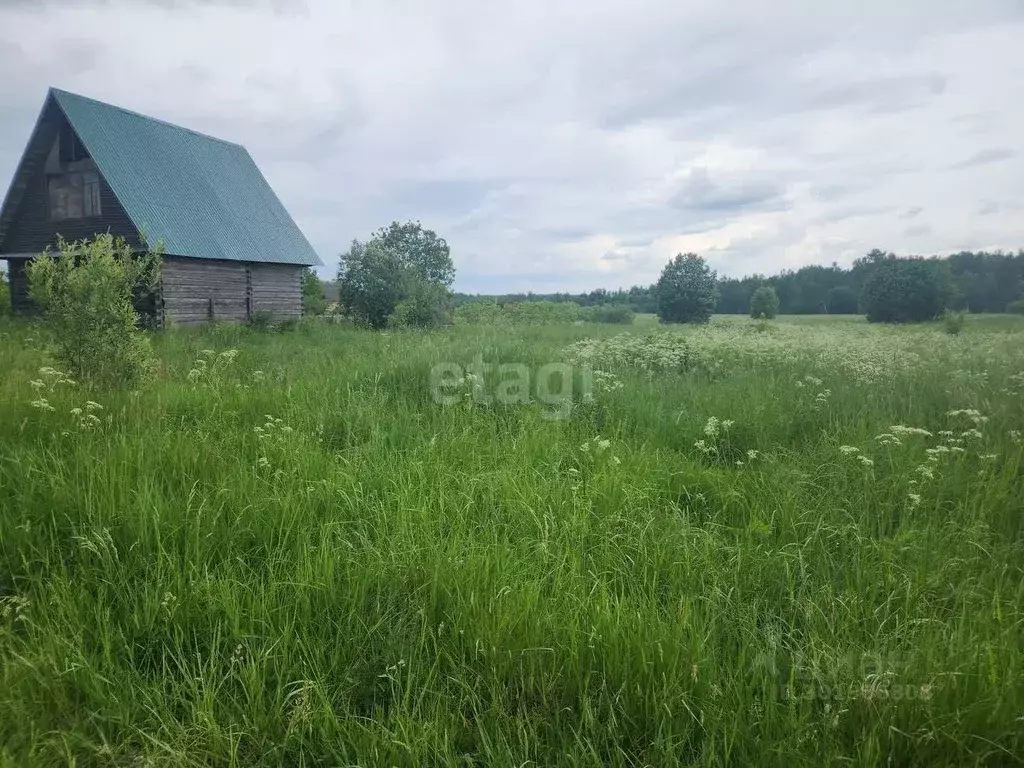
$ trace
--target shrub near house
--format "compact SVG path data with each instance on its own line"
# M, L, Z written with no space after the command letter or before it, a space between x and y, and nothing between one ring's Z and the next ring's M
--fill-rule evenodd
M92 240L72 243L59 239L59 253L54 259L47 256L30 261L27 267L30 296L41 308L44 325L50 332L60 360L74 376L109 385L133 383L145 375L152 359L148 340L139 328L139 317L133 302L137 295L152 292L159 279L159 256L155 251L137 255L125 240L106 234Z

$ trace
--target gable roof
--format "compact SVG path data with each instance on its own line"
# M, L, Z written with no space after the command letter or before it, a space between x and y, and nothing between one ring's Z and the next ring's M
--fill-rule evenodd
M0 245L24 189L23 173L34 165L31 149L39 154L38 134L48 107L55 104L67 119L133 224L152 243L163 242L164 254L208 259L313 265L322 263L244 147L82 96L51 88L26 152L0 210Z

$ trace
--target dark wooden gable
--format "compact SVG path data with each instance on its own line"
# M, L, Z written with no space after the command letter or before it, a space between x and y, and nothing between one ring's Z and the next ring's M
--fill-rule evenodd
M0 257L7 254L38 254L48 247L55 247L58 234L69 240L78 240L106 232L123 237L135 246L139 244L139 233L101 173L88 156L88 151L74 131L53 96L47 99L0 213ZM98 185L98 189L82 187L84 178L86 185Z

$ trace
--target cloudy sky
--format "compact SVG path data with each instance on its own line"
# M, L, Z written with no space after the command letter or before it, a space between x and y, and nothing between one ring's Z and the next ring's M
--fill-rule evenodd
M520 0L503 4L484 0L0 0L0 187L9 181L50 84L245 144L324 261L323 275L335 272L338 252L393 219L417 218L449 239L458 272L456 288L471 292L582 290L650 282L676 251L699 251L723 274L768 273L812 263L848 262L876 246L906 254L1024 246L1024 4L1019 0L831 0L722 3L673 0Z

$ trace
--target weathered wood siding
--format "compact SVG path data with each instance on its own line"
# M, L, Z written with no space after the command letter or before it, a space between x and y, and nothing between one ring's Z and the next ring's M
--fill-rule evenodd
M163 317L173 325L187 325L201 323L211 320L245 322L248 318L248 283L247 264L239 262L165 257L163 261L162 278Z
M12 259L8 261L9 280L13 311L17 314L30 314L36 312L36 305L28 298L28 283L25 268L27 260L23 259Z
M255 263L248 265L250 270L251 302L251 313L264 312L269 313L276 321L302 317L301 276L303 267L292 265Z
M99 174L101 215L74 219L52 220L49 213L48 172L61 171L63 167L54 165L57 136L67 121L56 104L51 103L43 117L44 129L40 134L40 141L48 141L45 161L36 163L16 209L1 250L8 254L39 254L47 247L54 247L59 234L68 240L86 239L105 232L124 237L131 245L139 245L138 232L104 178Z
M210 320L244 322L257 313L267 313L276 321L302 317L301 291L302 266L165 257L162 272L162 308L164 318L174 325L188 325L206 322Z

